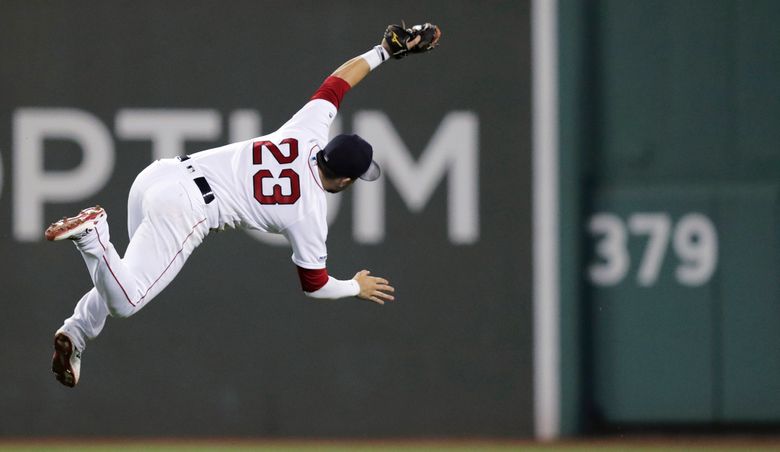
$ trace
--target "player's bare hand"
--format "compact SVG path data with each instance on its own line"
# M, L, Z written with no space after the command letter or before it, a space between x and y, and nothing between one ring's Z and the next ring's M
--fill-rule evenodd
M382 305L387 301L393 301L395 297L391 294L394 293L394 289L386 279L379 277L370 276L370 271L366 270L361 270L354 275L353 279L357 281L360 287L359 298L373 302Z

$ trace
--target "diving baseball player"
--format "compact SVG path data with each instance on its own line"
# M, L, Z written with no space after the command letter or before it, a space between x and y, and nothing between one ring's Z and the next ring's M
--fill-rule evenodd
M387 27L381 44L343 64L325 80L309 101L292 118L271 134L173 159L156 160L138 175L131 187L128 199L128 229L130 241L123 257L112 245L106 211L99 206L84 209L76 216L55 222L44 233L49 241L72 239L83 258L95 286L78 301L73 313L55 333L52 369L58 381L71 388L79 382L81 357L87 341L96 338L104 327L107 316L129 317L147 305L173 280L194 250L214 228L240 227L281 234L288 239L303 291L308 297L334 299L354 296L380 304L393 300L394 289L385 278L371 276L367 270L360 270L352 279L340 280L329 275L326 268L327 251L326 192L336 193L346 189L358 179L372 181L380 176L380 168L374 160L372 146L357 135L338 135L328 143L328 131L346 92L387 59L433 50L442 34L437 26L428 23L410 28L394 25Z

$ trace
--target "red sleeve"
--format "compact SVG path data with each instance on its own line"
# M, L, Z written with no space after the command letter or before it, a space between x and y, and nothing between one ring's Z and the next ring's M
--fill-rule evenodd
M303 291L308 292L313 292L321 288L327 283L329 279L326 268L313 270L311 269L307 269L297 266L297 270Z
M346 81L338 77L332 76L328 76L312 97L311 100L318 99L322 99L330 102L338 109L343 98L346 93L351 87Z

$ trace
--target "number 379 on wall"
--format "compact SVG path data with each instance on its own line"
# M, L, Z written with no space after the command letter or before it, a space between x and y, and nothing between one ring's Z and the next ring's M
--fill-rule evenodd
M678 283L687 286L698 286L706 284L711 278L717 266L718 254L718 239L716 229L713 223L706 215L699 213L689 213L681 216L675 223L667 212L639 212L631 214L625 220L613 213L600 212L593 214L588 223L588 230L593 240L593 258L587 269L588 277L593 284L601 286L610 286L618 284L629 276L632 266L632 261L628 246L631 235L647 239L636 263L636 281L638 285L648 287L656 284L664 262L667 251L670 247L675 255L673 274Z

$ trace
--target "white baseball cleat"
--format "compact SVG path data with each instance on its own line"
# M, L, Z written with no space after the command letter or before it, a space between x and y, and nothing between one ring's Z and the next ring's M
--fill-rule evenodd
M66 239L77 240L83 237L92 231L98 223L106 217L105 210L98 205L82 210L77 216L63 219L51 224L46 230L44 234L46 239L50 241L57 241Z
M52 371L54 372L56 379L66 386L73 387L78 383L80 372L81 351L74 346L72 341L65 333L59 332L55 334L54 343L54 352L52 360Z

